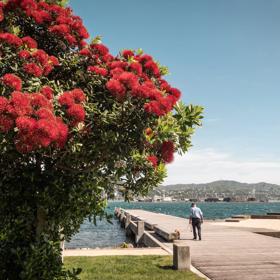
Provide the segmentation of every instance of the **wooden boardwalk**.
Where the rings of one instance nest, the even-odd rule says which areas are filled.
[[[268,230],[242,228],[219,225],[206,221],[202,227],[202,241],[192,241],[193,237],[187,219],[140,210],[130,210],[124,210],[131,215],[145,221],[150,225],[157,225],[156,227],[165,232],[174,232],[177,228],[181,233],[181,242],[185,242],[191,249],[192,265],[211,279],[216,280],[280,280],[280,238],[277,238],[254,233]],[[166,245],[172,249],[173,244],[162,240]]]

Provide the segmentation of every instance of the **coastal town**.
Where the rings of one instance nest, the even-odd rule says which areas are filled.
[[[241,183],[233,181],[217,181],[206,184],[183,184],[162,186],[150,192],[148,195],[136,197],[132,200],[142,202],[179,202],[183,201],[190,202],[261,202],[265,203],[272,202],[280,202],[280,186],[278,185],[265,183],[249,184]],[[121,192],[116,191],[114,199],[119,200],[123,199]]]

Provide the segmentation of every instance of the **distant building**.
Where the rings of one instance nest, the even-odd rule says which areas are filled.
[[[154,202],[158,202],[162,200],[161,196],[155,195],[154,194],[152,201]]]
[[[166,196],[168,197],[163,197],[162,201],[167,202],[172,202],[172,197],[170,197]]]
[[[219,199],[217,198],[207,198],[203,201],[208,202],[219,202]]]
[[[256,198],[254,197],[250,197],[246,200],[249,202],[252,202],[256,201]]]

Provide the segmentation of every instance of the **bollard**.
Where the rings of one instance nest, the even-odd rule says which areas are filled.
[[[119,220],[122,228],[123,227],[125,226],[125,220],[126,218],[124,213],[122,212],[120,216],[119,215]]]
[[[131,221],[131,215],[130,214],[126,214],[125,227],[125,229],[127,229]]]
[[[135,236],[135,241],[137,245],[139,242],[139,241],[143,235],[144,233],[144,221],[137,221],[137,234]]]
[[[173,246],[173,265],[174,269],[179,270],[190,270],[191,266],[190,247],[184,244],[180,243],[174,243]]]

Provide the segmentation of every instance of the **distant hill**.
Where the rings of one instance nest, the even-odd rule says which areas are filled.
[[[280,199],[280,185],[272,184],[263,182],[250,184],[234,181],[230,181],[223,180],[219,181],[215,181],[210,183],[196,184],[178,184],[162,186],[154,190],[152,194],[162,194],[164,191],[166,195],[170,195],[178,197],[193,197],[195,198],[200,197],[233,196],[243,196],[245,195],[250,196],[254,196],[262,198],[276,199]]]

